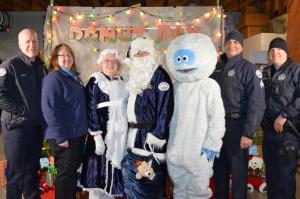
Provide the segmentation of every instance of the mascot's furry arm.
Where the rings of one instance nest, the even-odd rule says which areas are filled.
[[[221,94],[219,86],[213,79],[208,79],[208,80],[205,87],[206,87],[207,95],[206,101],[207,105],[208,125],[207,133],[200,152],[206,155],[206,157],[209,161],[214,159],[215,157],[219,157],[219,152],[221,148],[222,144],[222,137],[224,136],[225,130],[225,113],[221,96]]]

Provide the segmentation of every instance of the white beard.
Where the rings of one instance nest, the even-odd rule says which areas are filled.
[[[138,58],[134,57],[131,63],[129,73],[129,79],[126,85],[126,87],[127,91],[131,94],[140,94],[146,89],[150,87],[150,81],[152,77],[154,72],[158,66],[156,59],[152,56],[146,56],[148,57]]]

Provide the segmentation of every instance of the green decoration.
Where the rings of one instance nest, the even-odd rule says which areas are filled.
[[[42,148],[41,157],[49,157],[53,154],[52,153],[50,149],[49,143],[45,140],[43,142]]]
[[[50,165],[48,168],[48,171],[52,176],[56,176],[57,174],[57,170],[54,165]]]
[[[110,38],[109,41],[109,42],[114,43],[116,43],[117,40],[114,40]]]
[[[160,39],[156,39],[155,42],[158,46],[160,44],[162,40]]]

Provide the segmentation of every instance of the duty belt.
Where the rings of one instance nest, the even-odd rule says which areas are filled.
[[[150,120],[152,121],[148,121],[141,123],[128,122],[128,126],[131,128],[135,128],[139,129],[143,128],[146,129],[150,129],[154,128],[156,124],[156,120]]]
[[[234,119],[238,119],[242,117],[244,115],[242,113],[236,112],[234,113],[226,113],[225,115],[225,119],[233,120]]]

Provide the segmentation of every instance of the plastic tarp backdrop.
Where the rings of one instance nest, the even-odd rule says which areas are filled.
[[[75,54],[75,59],[82,79],[86,82],[91,74],[100,69],[95,62],[100,51],[106,48],[116,48],[125,57],[128,48],[132,39],[145,35],[149,36],[159,47],[162,53],[162,61],[164,62],[166,50],[168,45],[172,39],[179,35],[188,33],[199,32],[203,33],[211,37],[218,51],[221,51],[223,38],[223,13],[221,7],[139,7],[135,8],[119,7],[99,7],[95,8],[89,7],[75,7],[49,6],[47,10],[47,14],[44,27],[44,43],[45,61],[48,62],[50,53],[55,46],[60,43],[65,43],[71,46]]]

